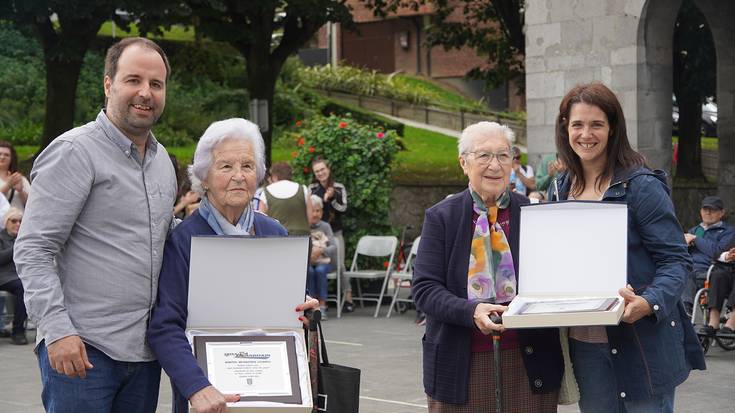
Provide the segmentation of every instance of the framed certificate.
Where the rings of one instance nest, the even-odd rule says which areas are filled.
[[[583,312],[609,311],[618,303],[618,298],[594,298],[592,299],[574,299],[558,300],[540,301],[527,303],[516,313],[520,315],[533,314],[564,313]]]
[[[212,385],[223,394],[240,394],[240,401],[263,401],[298,404],[302,403],[294,336],[231,336],[201,335],[194,337],[194,350],[197,361]]]

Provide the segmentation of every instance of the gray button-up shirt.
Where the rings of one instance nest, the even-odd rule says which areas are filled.
[[[172,218],[172,210],[176,194],[176,179],[172,163],[164,147],[150,134],[142,162],[136,146],[101,111],[95,121],[69,131],[54,140],[38,157],[31,173],[32,185],[14,254],[17,270],[25,288],[25,299],[29,317],[38,324],[37,342],[45,338],[47,345],[66,336],[77,335],[115,360],[134,362],[155,360],[144,339],[150,314],[156,298],[163,247]]]

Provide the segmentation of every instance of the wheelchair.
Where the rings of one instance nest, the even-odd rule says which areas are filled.
[[[713,337],[700,332],[700,328],[709,324],[709,311],[708,306],[710,297],[709,294],[710,276],[714,270],[733,271],[730,266],[714,263],[709,268],[703,286],[696,293],[694,299],[694,306],[691,316],[691,321],[697,332],[698,337],[704,353],[706,354],[711,346],[715,343],[726,351],[735,350],[735,334],[731,335],[718,333]],[[734,312],[729,310],[727,300],[726,299],[721,310],[719,324],[721,325],[725,323],[729,317],[735,317]]]

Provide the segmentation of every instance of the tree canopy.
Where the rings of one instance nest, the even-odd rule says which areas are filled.
[[[441,46],[447,49],[459,49],[466,46],[475,50],[479,56],[487,56],[487,63],[481,67],[475,67],[468,72],[469,77],[484,80],[489,88],[496,87],[511,79],[519,80],[519,85],[523,84],[525,45],[523,0],[497,0],[493,1],[459,0],[362,0],[366,5],[374,10],[376,15],[383,16],[395,11],[400,7],[406,7],[416,9],[423,4],[431,5],[434,11],[431,17],[431,23],[427,30],[427,44],[431,46]]]
[[[246,61],[247,85],[251,99],[260,99],[268,101],[268,123],[272,126],[273,100],[274,90],[278,76],[287,58],[295,53],[314,36],[319,29],[328,22],[338,22],[349,28],[353,23],[351,11],[345,0],[264,0],[243,2],[231,0],[186,0],[186,4],[190,9],[189,22],[195,26],[198,32],[211,39],[229,43],[242,54]],[[272,127],[262,133],[266,144],[266,159],[270,164]]]
[[[45,148],[53,139],[73,127],[75,101],[77,85],[84,57],[92,42],[95,38],[103,22],[111,19],[124,30],[128,28],[129,21],[124,15],[115,13],[118,9],[145,14],[161,13],[163,6],[141,0],[6,0],[0,3],[0,19],[12,21],[19,31],[29,36],[36,36],[43,50],[46,73],[46,94],[44,127],[39,152]]]

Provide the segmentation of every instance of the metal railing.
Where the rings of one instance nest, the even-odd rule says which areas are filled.
[[[495,121],[509,126],[514,132],[516,136],[516,142],[525,146],[527,141],[526,136],[526,122],[491,111],[480,113],[465,111],[452,111],[442,108],[427,106],[417,105],[402,101],[381,97],[365,96],[327,90],[320,90],[320,92],[336,100],[361,108],[419,122],[438,127],[460,131],[468,125],[482,121]]]

